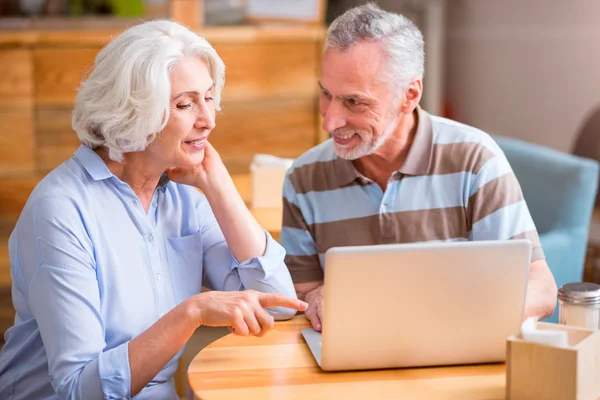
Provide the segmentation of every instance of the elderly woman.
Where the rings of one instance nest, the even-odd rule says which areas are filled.
[[[307,305],[296,299],[292,281],[283,260],[285,251],[260,227],[245,206],[219,156],[208,140],[214,126],[224,81],[224,63],[207,41],[174,22],[154,21],[130,28],[105,47],[97,56],[94,70],[78,92],[72,122],[82,144],[73,156],[39,183],[30,197],[9,240],[14,304],[17,314],[0,355],[0,398],[5,399],[156,399],[173,399],[176,395],[172,378],[183,346],[198,326],[228,326],[235,334],[260,336],[273,326],[273,318],[286,319]],[[202,285],[216,290],[200,293]]]

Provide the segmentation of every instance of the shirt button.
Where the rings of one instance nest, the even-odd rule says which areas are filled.
[[[137,206],[138,202],[136,199],[132,199],[131,202],[134,206]]]
[[[149,234],[147,235],[147,239],[149,242],[153,242],[154,238],[155,237],[151,234]]]
[[[162,274],[158,273],[156,275],[156,280],[159,281],[162,279],[161,275]]]
[[[156,208],[157,207],[157,203],[155,201],[152,205],[154,205],[152,206]]]
[[[387,205],[385,204],[381,206],[381,210],[383,213],[387,212]]]

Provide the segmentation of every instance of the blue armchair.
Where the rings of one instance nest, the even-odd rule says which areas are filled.
[[[548,264],[555,278],[558,288],[566,283],[581,281],[583,277],[583,272],[590,222],[598,184],[599,165],[596,161],[564,153],[520,140],[496,136],[494,138],[505,154],[514,171],[521,186],[533,219],[539,233],[542,246]],[[558,319],[558,307],[553,316],[547,320],[555,323]]]

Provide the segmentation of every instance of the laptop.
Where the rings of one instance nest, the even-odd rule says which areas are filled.
[[[338,247],[329,249],[325,255],[324,296],[324,313],[322,323],[322,334],[310,328],[303,329],[302,333],[319,366],[326,371],[353,370],[505,362],[506,338],[520,329],[523,314],[531,253],[531,242],[525,238],[501,241],[428,242],[406,244]]]

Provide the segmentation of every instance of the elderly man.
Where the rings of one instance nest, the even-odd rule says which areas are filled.
[[[323,128],[333,137],[299,157],[287,175],[284,185],[282,243],[287,251],[286,262],[293,278],[298,296],[310,303],[306,313],[316,331],[320,331],[323,308],[323,271],[324,253],[333,246],[366,245],[425,241],[496,240],[527,237],[532,243],[532,256],[524,316],[550,316],[555,308],[556,284],[544,258],[538,235],[518,182],[504,155],[492,138],[480,130],[446,119],[430,115],[418,106],[423,92],[424,49],[422,34],[409,19],[368,4],[348,11],[333,22],[329,29],[323,59],[320,86],[320,112],[323,118]]]

